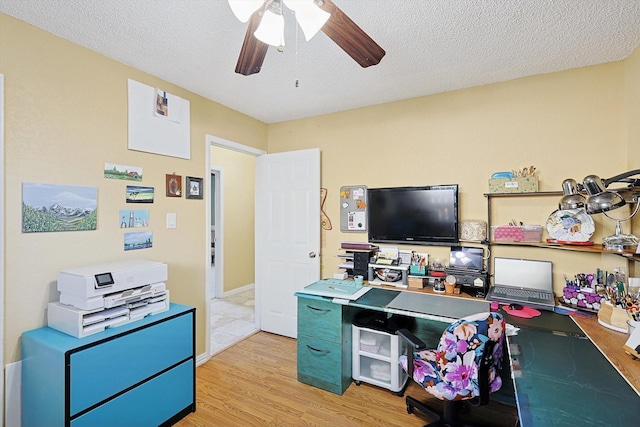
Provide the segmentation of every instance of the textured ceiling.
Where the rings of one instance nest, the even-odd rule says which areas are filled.
[[[333,0],[336,4],[388,52],[379,65],[363,69],[321,32],[307,43],[300,32],[296,49],[296,28],[293,14],[286,13],[286,48],[282,54],[270,47],[261,72],[249,77],[233,72],[247,26],[235,19],[225,0],[1,0],[0,11],[124,63],[144,71],[267,123],[312,116],[524,77],[624,59],[640,44],[640,0]]]

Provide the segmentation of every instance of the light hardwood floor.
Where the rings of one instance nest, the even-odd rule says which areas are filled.
[[[395,426],[416,427],[424,425],[428,420],[413,414],[407,414],[404,399],[387,390],[366,384],[357,386],[353,383],[341,396],[298,382],[296,375],[296,340],[263,332],[259,332],[215,356],[196,370],[196,398],[197,410],[176,424],[181,427],[203,426],[341,426]],[[486,425],[511,427],[517,424],[516,408],[491,401],[487,406],[472,409],[473,416],[478,416]],[[427,397],[427,393],[412,382],[405,393],[420,398]]]

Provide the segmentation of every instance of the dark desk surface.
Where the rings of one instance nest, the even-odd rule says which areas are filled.
[[[509,337],[513,382],[504,382],[510,392],[513,385],[520,415],[521,427],[542,426],[640,426],[640,397],[605,357],[579,326],[570,317],[544,311],[541,316],[530,319],[525,319],[511,316],[502,311],[508,323],[520,328],[518,335]],[[364,309],[384,310],[401,291],[373,288],[357,300],[348,302],[347,306]],[[435,320],[419,319],[417,335],[436,345],[444,328],[442,322]],[[629,363],[640,363],[629,358]]]
[[[507,316],[509,322],[521,328],[517,335],[509,338],[509,347],[519,412],[522,427],[538,426],[637,426],[640,422],[640,399],[636,393],[570,318],[545,311],[539,318],[523,319]]]

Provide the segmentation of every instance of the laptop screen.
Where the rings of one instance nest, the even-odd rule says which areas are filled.
[[[553,291],[552,276],[552,262],[548,261],[517,259],[494,257],[494,286],[513,286],[522,288],[549,291]]]
[[[483,265],[483,248],[473,247],[451,247],[449,266],[480,271],[484,270]]]

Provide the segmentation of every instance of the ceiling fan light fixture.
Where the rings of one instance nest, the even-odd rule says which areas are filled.
[[[238,20],[244,23],[248,22],[248,21],[252,14],[260,8],[264,4],[264,0],[228,0],[229,5],[232,11]]]
[[[254,33],[254,36],[259,40],[269,45],[278,47],[280,51],[285,46],[284,35],[284,18],[281,12],[277,14],[277,9],[274,13],[273,7],[265,11],[259,26]]]
[[[323,26],[327,22],[331,15],[317,6],[313,0],[308,1],[301,1],[296,5],[296,9],[292,9],[295,13],[296,19],[303,31],[306,41],[309,41],[314,35],[318,33]],[[293,0],[286,0],[285,3],[290,9],[289,3]]]

